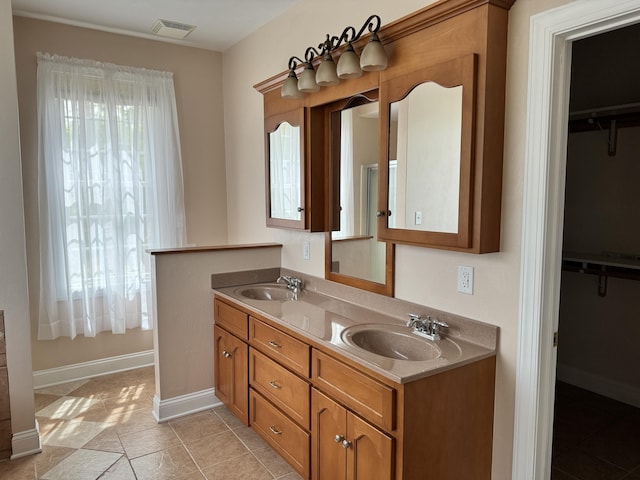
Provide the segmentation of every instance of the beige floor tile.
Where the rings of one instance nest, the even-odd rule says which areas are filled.
[[[100,433],[82,447],[83,449],[96,450],[124,454],[125,452],[118,435],[115,427],[109,427]]]
[[[55,385],[43,388],[37,389],[35,392],[39,394],[48,394],[61,396],[68,395],[75,390],[79,388],[83,385],[89,382],[89,380],[83,380],[75,381],[57,385]]]
[[[196,463],[203,471],[222,461],[229,459],[236,458],[249,453],[246,448],[231,431],[219,434],[207,436],[195,441],[184,442],[186,447],[191,454]]]
[[[163,424],[143,431],[130,434],[122,435],[120,437],[121,442],[125,450],[127,456],[130,460],[138,457],[170,448],[180,444],[180,440],[171,428],[167,424]]]
[[[23,480],[34,480],[36,477],[36,472],[34,456],[26,457],[14,460],[6,460],[0,461],[0,479]]]
[[[213,412],[219,416],[231,429],[241,428],[247,426],[241,421],[232,413],[224,406],[220,406],[213,409]]]
[[[252,454],[248,453],[239,458],[234,458],[223,461],[205,470],[203,469],[205,475],[208,480],[270,480],[274,478]]]
[[[99,400],[87,398],[79,397],[63,396],[46,407],[36,412],[36,416],[40,417],[44,417],[52,419],[57,419],[70,420],[89,411],[93,408],[105,409]]]
[[[56,466],[40,477],[44,480],[94,480],[111,467],[116,462],[120,459],[122,455],[114,453],[93,451],[89,450],[78,450],[63,460]]]
[[[70,421],[61,422],[54,427],[47,433],[41,437],[43,445],[49,445],[74,448],[80,448],[91,440],[112,424],[75,420]]]
[[[117,413],[112,416],[112,420],[116,423],[116,430],[120,436],[135,433],[157,427],[158,424],[151,412],[147,412],[143,410],[137,410],[129,412],[129,411]]]
[[[221,433],[229,430],[226,424],[216,415],[209,411],[201,413],[195,414],[175,420],[170,421],[169,424],[180,438],[184,442],[197,440],[205,436]]]
[[[58,395],[45,394],[39,393],[35,393],[34,398],[35,404],[35,408],[36,412],[46,407],[60,398],[60,396]]]
[[[277,477],[277,480],[303,480],[303,477],[302,477],[298,474],[296,472],[292,472],[281,477]]]
[[[119,414],[133,411],[141,409],[147,409],[147,411],[151,411],[153,407],[153,397],[144,391],[142,391],[116,397],[108,398],[104,398],[102,402],[106,409],[111,412]]]
[[[124,455],[118,461],[107,470],[104,474],[99,477],[100,480],[137,480],[135,475],[128,459]]]
[[[198,468],[195,464],[185,448],[181,444],[174,447],[146,455],[131,460],[131,464],[138,480],[158,480],[183,478],[181,477],[194,474],[199,474]]]
[[[252,452],[262,464],[266,467],[268,471],[276,477],[280,477],[285,475],[294,471],[293,467],[286,462],[279,454],[270,447],[267,448],[254,450]]]
[[[35,462],[37,477],[41,477],[67,457],[77,450],[73,448],[51,446],[47,445],[43,445],[42,452],[33,456]]]
[[[246,446],[251,451],[255,450],[262,449],[269,447],[269,446],[251,427],[245,427],[234,429],[233,431],[238,437]]]

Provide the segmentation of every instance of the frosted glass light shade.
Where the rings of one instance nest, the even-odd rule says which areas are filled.
[[[300,76],[297,87],[300,92],[307,93],[311,93],[316,92],[320,90],[320,86],[316,82],[316,76],[313,67],[310,63],[307,63],[304,70]]]
[[[298,89],[298,80],[295,71],[291,70],[288,77],[284,82],[281,91],[281,97],[286,98],[293,99],[300,98],[302,95]]]
[[[373,33],[370,40],[365,47],[362,52],[360,60],[360,67],[365,71],[375,71],[384,70],[387,66],[388,62],[386,53],[376,33]]]
[[[362,71],[360,67],[360,61],[350,42],[347,47],[338,60],[337,69],[337,76],[341,79],[359,78],[362,74]]]
[[[316,75],[316,83],[321,86],[333,86],[339,84],[339,79],[336,72],[336,65],[333,60],[330,54],[326,54],[323,59],[318,68]]]

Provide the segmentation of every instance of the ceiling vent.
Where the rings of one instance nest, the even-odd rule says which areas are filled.
[[[193,31],[196,27],[196,26],[160,19],[158,19],[153,26],[152,29],[154,33],[160,36],[176,39],[183,39]]]

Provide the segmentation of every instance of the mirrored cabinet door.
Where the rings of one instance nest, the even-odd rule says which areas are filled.
[[[380,239],[393,242],[447,248],[467,248],[471,246],[473,162],[476,60],[473,54],[464,57],[418,70],[406,75],[382,83],[380,92],[381,104],[381,144],[380,201],[377,213]]]
[[[393,295],[393,245],[379,241],[377,236],[378,174],[379,143],[377,138],[379,130],[379,112],[378,91],[373,91],[336,102],[326,107],[326,116],[329,128],[329,198],[329,208],[331,232],[327,233],[325,277],[331,280],[388,295]]]
[[[266,185],[267,225],[272,226],[304,229],[306,225],[305,198],[305,181],[304,143],[305,133],[304,110],[301,108],[294,111],[272,116],[265,120],[266,143],[265,147],[266,157]]]

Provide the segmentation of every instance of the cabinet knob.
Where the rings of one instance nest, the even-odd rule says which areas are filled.
[[[233,355],[229,352],[225,350],[224,349],[222,353],[225,358],[231,358],[232,356]]]
[[[280,385],[275,381],[270,381],[269,384],[272,388],[276,389],[280,389],[283,387]]]
[[[335,434],[335,439],[334,439],[336,443],[341,443],[344,439],[345,438],[341,435],[337,434],[336,436]]]
[[[377,210],[376,212],[376,216],[378,217],[382,217],[386,215],[386,212],[382,210]]]
[[[282,433],[283,432],[279,430],[273,425],[272,424],[269,428],[272,433],[276,435],[281,435]]]
[[[342,447],[345,449],[349,448],[351,446],[351,442],[347,441],[349,440],[344,439],[341,443]]]
[[[297,210],[297,212],[301,212],[305,210],[304,209],[303,207],[298,207]]]

